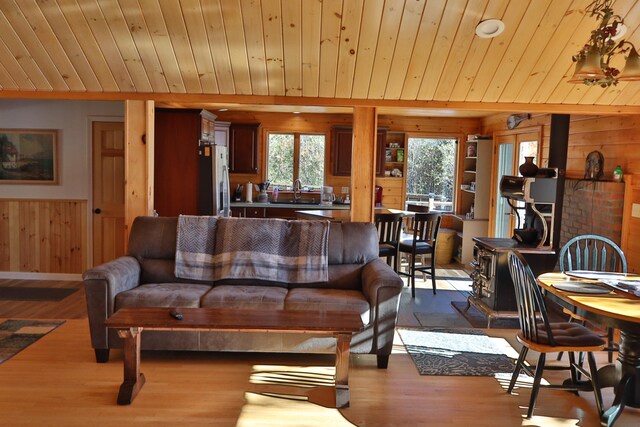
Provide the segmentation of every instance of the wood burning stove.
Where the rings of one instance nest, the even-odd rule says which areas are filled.
[[[513,317],[517,308],[513,284],[508,267],[507,256],[509,251],[516,250],[523,254],[535,275],[553,270],[557,260],[557,255],[555,251],[548,247],[539,248],[534,246],[520,243],[514,239],[504,238],[473,238],[474,244],[474,260],[471,264],[473,268],[471,275],[473,281],[470,302],[486,314],[489,318],[489,325],[492,317]],[[512,315],[506,312],[514,312]]]
[[[488,328],[493,318],[508,317],[517,317],[517,308],[513,282],[509,271],[507,258],[510,251],[516,250],[523,255],[536,276],[554,269],[557,259],[557,252],[553,247],[553,242],[557,241],[553,235],[554,209],[557,185],[557,179],[548,175],[549,170],[544,170],[547,176],[531,178],[504,176],[501,181],[500,192],[507,200],[518,220],[514,235],[519,238],[474,238],[474,259],[472,263],[473,270],[470,275],[473,280],[472,292],[468,299],[469,305],[473,305],[488,317]],[[532,237],[529,242],[525,242],[520,231],[533,231]]]

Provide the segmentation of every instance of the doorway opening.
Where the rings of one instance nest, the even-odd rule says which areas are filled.
[[[431,210],[449,212],[453,211],[455,178],[457,151],[457,138],[408,137],[407,160],[406,189],[406,204],[415,204],[428,205]]]

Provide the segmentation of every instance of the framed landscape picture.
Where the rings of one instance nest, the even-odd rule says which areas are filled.
[[[57,165],[58,130],[24,129],[0,129],[0,184],[57,184],[58,178]]]

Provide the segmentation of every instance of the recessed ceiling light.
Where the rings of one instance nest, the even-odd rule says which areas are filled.
[[[300,112],[298,111],[294,111],[293,114],[300,114]]]
[[[228,108],[222,108],[217,111],[221,112],[225,112],[228,111]]]
[[[619,23],[616,29],[616,34],[610,38],[613,40],[617,40],[624,36],[627,32],[628,28],[624,23]]]
[[[475,32],[479,37],[484,38],[491,38],[496,37],[502,33],[505,28],[505,24],[501,20],[495,19],[489,19],[480,22],[476,27]]]

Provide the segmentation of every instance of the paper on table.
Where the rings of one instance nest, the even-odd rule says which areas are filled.
[[[617,281],[621,278],[626,278],[628,275],[625,273],[609,272],[599,271],[577,270],[564,272],[567,276],[585,279],[594,280],[610,280]],[[640,277],[637,278],[640,279]]]
[[[555,288],[567,292],[586,294],[607,294],[611,292],[611,289],[600,284],[591,282],[569,281],[563,282],[558,282],[551,285]]]

